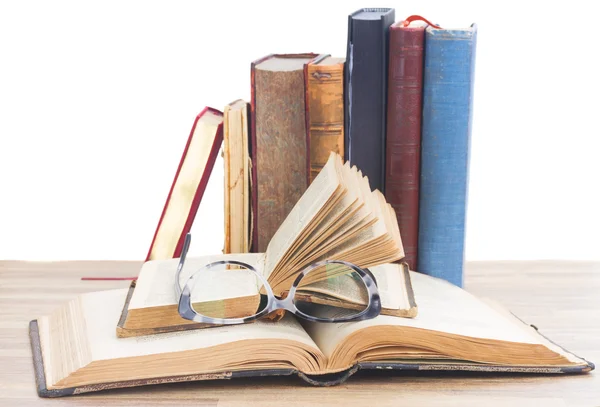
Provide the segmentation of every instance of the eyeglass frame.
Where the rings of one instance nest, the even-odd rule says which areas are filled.
[[[314,322],[334,323],[353,322],[371,319],[377,317],[381,312],[381,302],[375,278],[370,270],[361,268],[351,263],[339,260],[326,260],[314,263],[300,272],[285,298],[280,299],[275,296],[267,279],[252,266],[244,262],[233,260],[224,260],[212,262],[204,266],[190,276],[182,289],[180,282],[180,276],[191,240],[191,234],[187,233],[175,277],[175,293],[179,297],[178,312],[183,319],[201,323],[219,325],[236,325],[251,322],[267,315],[276,310],[283,309],[303,319]],[[195,283],[194,278],[200,273],[213,267],[229,264],[240,266],[252,271],[259,279],[266,291],[267,301],[265,308],[253,315],[241,318],[214,318],[203,315],[194,310],[191,301],[191,283]],[[296,291],[301,280],[313,270],[328,264],[340,264],[349,267],[359,275],[367,290],[369,301],[365,309],[354,315],[337,318],[322,318],[309,315],[299,310],[294,302]]]

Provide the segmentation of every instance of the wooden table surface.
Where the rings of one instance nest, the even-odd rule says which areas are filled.
[[[36,395],[28,334],[28,321],[45,314],[74,296],[83,292],[128,287],[128,281],[80,281],[81,276],[127,276],[137,274],[141,262],[32,262],[0,261],[0,406],[68,406],[175,405],[213,406],[245,405],[286,407],[292,405],[421,405],[434,406],[483,404],[487,407],[510,405],[539,405],[548,406],[581,405],[600,406],[600,372],[573,376],[556,376],[396,373],[391,376],[366,374],[354,375],[346,384],[329,388],[310,387],[298,378],[286,377],[172,384],[117,390],[58,399],[40,399]],[[465,285],[470,292],[499,301],[527,322],[534,323],[545,334],[574,353],[600,365],[600,263],[571,262],[477,262],[468,264]]]

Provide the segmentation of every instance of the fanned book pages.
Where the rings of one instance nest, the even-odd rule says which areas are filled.
[[[389,373],[393,370],[503,372],[556,374],[590,372],[595,366],[555,344],[502,308],[478,299],[467,292],[443,280],[410,271],[415,294],[419,299],[419,315],[412,319],[381,315],[371,320],[339,324],[299,322],[290,314],[278,322],[257,322],[250,324],[119,339],[113,333],[114,322],[119,316],[127,290],[115,290],[83,294],[47,316],[30,322],[30,334],[38,393],[41,397],[57,397],[114,388],[198,380],[227,379],[240,377],[296,374],[311,384],[328,385],[341,383],[358,370],[376,370]]]
[[[190,230],[223,140],[222,126],[224,117],[220,111],[207,107],[196,117],[162,213],[147,256],[146,260],[152,260],[167,259],[180,256],[185,236]]]
[[[223,153],[224,163],[224,203],[225,231],[224,253],[249,253],[251,243],[250,238],[251,217],[250,206],[251,202],[250,191],[251,168],[249,134],[249,104],[242,100],[236,100],[224,108],[224,149]]]
[[[276,296],[284,296],[302,270],[316,262],[332,259],[346,261],[362,267],[370,267],[376,279],[382,300],[383,314],[411,317],[416,315],[417,310],[406,268],[400,265],[383,265],[402,259],[404,252],[394,211],[379,191],[371,191],[368,180],[357,168],[343,163],[339,155],[331,153],[328,162],[290,212],[272,238],[265,253],[256,253],[186,259],[180,283],[184,283],[190,275],[204,265],[224,258],[242,261],[255,267],[266,278]],[[144,264],[128,295],[117,330],[119,336],[133,336],[151,333],[202,327],[202,325],[182,319],[177,312],[177,299],[174,288],[177,259],[162,261],[151,261]],[[259,288],[255,278],[232,271],[220,274],[211,281],[204,281],[203,286],[212,288],[191,298],[196,307],[212,309],[218,303],[223,309],[224,317],[230,318],[254,315],[260,301]],[[333,300],[349,308],[353,305],[343,287],[326,287],[315,285],[303,287],[302,295],[309,296],[312,302],[330,305]],[[328,279],[328,274],[315,272],[310,276],[314,284]]]

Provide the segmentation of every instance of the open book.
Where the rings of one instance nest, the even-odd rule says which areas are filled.
[[[395,213],[380,191],[371,191],[368,179],[348,163],[343,164],[339,155],[332,152],[327,163],[296,204],[275,234],[263,254],[232,254],[225,257],[249,263],[265,276],[276,296],[284,296],[300,272],[313,263],[328,259],[348,261],[362,267],[371,267],[393,262],[402,258],[404,254]],[[127,298],[117,330],[120,337],[201,327],[198,323],[187,322],[177,314],[177,299],[174,293],[176,259],[146,262]],[[401,267],[385,266],[370,269],[375,275],[382,298],[382,314],[411,317],[417,312],[406,271]],[[225,317],[232,318],[254,314],[261,299],[255,278],[245,279],[232,273],[230,284],[217,284],[225,290],[214,289],[208,296],[191,298],[195,306],[213,301],[227,301]],[[325,291],[311,292],[307,287],[305,293],[315,303],[327,304],[331,301],[347,302],[343,292]],[[224,255],[187,260],[182,274],[181,283],[185,283],[190,274],[209,262],[223,259]],[[323,279],[327,278],[327,273],[321,273]]]
[[[444,370],[549,373],[579,373],[593,370],[593,364],[559,347],[507,311],[478,299],[467,292],[442,280],[410,271],[415,294],[419,299],[419,315],[415,318],[403,318],[381,315],[374,319],[340,324],[299,322],[290,314],[278,322],[257,322],[249,324],[118,339],[112,329],[121,312],[120,306],[128,290],[114,290],[84,294],[46,316],[31,322],[30,329],[38,393],[47,397],[68,395],[112,388],[181,381],[202,380],[248,376],[285,375],[296,374],[313,384],[333,384],[341,382],[359,369]]]

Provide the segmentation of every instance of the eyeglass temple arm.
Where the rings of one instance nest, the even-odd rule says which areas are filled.
[[[180,280],[180,275],[184,265],[186,257],[191,241],[191,233],[187,233],[185,238],[181,254],[177,268],[175,278],[175,288],[176,298],[179,299],[181,295],[182,291]]]

